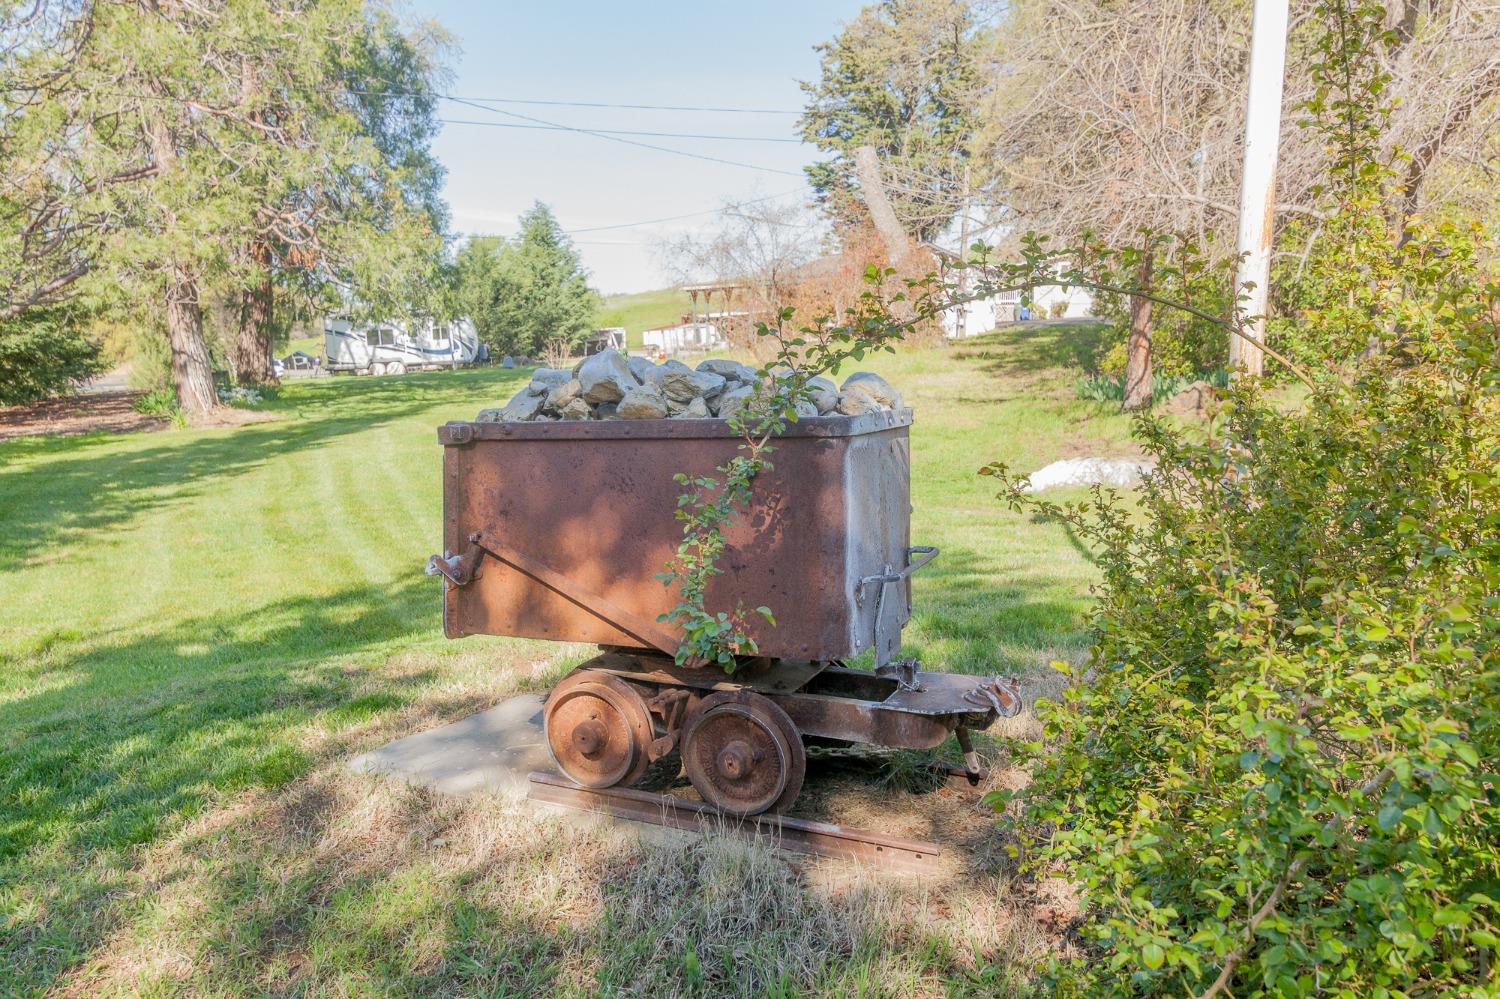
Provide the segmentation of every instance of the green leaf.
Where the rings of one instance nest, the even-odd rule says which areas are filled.
[[[1141,961],[1144,967],[1150,970],[1158,969],[1163,965],[1165,958],[1165,952],[1162,947],[1154,942],[1142,946],[1140,953]]]

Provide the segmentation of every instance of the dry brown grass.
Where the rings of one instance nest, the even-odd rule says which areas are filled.
[[[978,793],[885,791],[852,768],[813,768],[808,811],[897,833],[936,836],[950,856],[944,872],[930,877],[883,875],[840,862],[799,860],[721,832],[646,842],[631,828],[577,820],[501,794],[454,799],[390,779],[351,774],[341,764],[348,754],[436,722],[430,706],[351,732],[311,737],[306,748],[324,760],[311,775],[278,791],[252,790],[212,810],[144,853],[118,906],[130,916],[61,987],[62,995],[643,995],[940,995],[1005,992],[1057,943],[1055,931],[1034,910],[1036,890],[1016,880]],[[537,662],[524,674],[494,681],[492,695],[550,680],[557,665]],[[438,715],[482,698],[467,690]],[[990,784],[1015,783],[1018,773],[999,769]]]

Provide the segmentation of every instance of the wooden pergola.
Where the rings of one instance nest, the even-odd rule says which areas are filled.
[[[731,304],[735,292],[743,290],[745,286],[740,284],[719,283],[684,286],[683,290],[689,295],[691,303],[690,312],[690,323],[708,322],[713,313],[712,302],[714,295],[718,294],[722,300],[720,312],[727,318],[731,313]],[[700,319],[698,303],[700,294],[703,296],[703,308]]]

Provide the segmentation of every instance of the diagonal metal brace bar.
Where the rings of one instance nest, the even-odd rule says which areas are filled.
[[[469,536],[469,545],[464,554],[453,562],[435,557],[429,564],[430,568],[459,586],[466,585],[473,577],[482,556],[486,554],[528,576],[615,627],[651,647],[674,656],[680,644],[676,637],[653,621],[619,606],[600,595],[584,588],[573,580],[542,562],[510,547],[490,533],[481,531]]]

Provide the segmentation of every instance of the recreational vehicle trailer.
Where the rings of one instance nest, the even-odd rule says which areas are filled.
[[[324,319],[326,371],[366,374],[400,374],[407,371],[466,365],[483,359],[487,351],[478,341],[477,333],[469,320],[463,319],[441,324],[427,322],[412,331],[397,323],[356,323],[345,317],[331,316]]]

